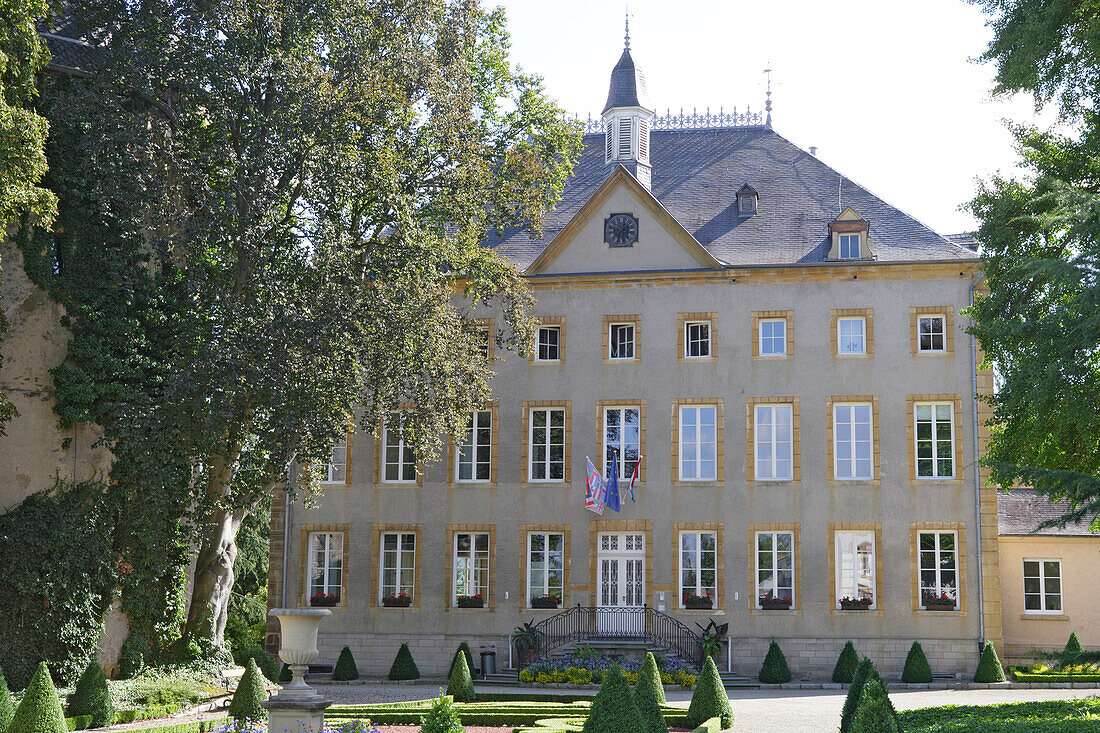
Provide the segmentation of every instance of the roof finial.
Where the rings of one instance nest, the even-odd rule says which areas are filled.
[[[766,118],[765,125],[770,129],[772,125],[771,114],[772,107],[771,96],[771,86],[770,75],[772,69],[768,68],[764,70],[767,80],[765,109],[766,113]]]
[[[625,44],[624,46],[625,50],[630,50],[629,21],[629,9],[627,5],[625,13],[625,33],[624,40]]]

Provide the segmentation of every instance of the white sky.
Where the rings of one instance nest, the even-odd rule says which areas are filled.
[[[801,147],[817,146],[820,159],[943,234],[974,229],[974,218],[958,209],[976,191],[976,179],[998,171],[1014,175],[1017,157],[1003,120],[1034,121],[1031,98],[993,101],[990,97],[994,68],[974,62],[992,36],[979,9],[961,0],[844,0],[631,0],[631,53],[646,75],[650,99],[659,111],[711,107],[763,110],[766,68],[772,68],[773,128]],[[624,3],[610,0],[485,0],[508,10],[513,62],[544,77],[549,91],[569,112],[598,116],[606,99],[609,75],[623,48]]]

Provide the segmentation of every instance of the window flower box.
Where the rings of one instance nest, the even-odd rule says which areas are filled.
[[[412,603],[412,597],[403,592],[396,594],[383,597],[382,604],[385,607],[410,607]]]
[[[550,595],[536,595],[531,597],[530,602],[530,607],[534,609],[554,609],[558,608],[561,602],[560,598]]]
[[[956,610],[956,599],[944,593],[939,595],[925,594],[922,599],[922,602],[925,610],[934,611],[952,611]]]
[[[317,593],[310,597],[310,605],[314,607],[333,607],[337,605],[340,599],[337,594]]]
[[[759,599],[760,607],[763,610],[789,610],[792,605],[792,599],[789,597],[774,597],[769,595]]]
[[[864,611],[868,610],[872,604],[872,599],[868,598],[854,598],[847,597],[840,599],[839,603],[842,610],[851,611]]]
[[[459,595],[456,600],[458,608],[483,608],[485,604],[485,600],[483,594],[477,594],[473,595]]]
[[[683,606],[688,609],[709,609],[713,608],[713,601],[710,595],[706,595],[700,596],[688,593],[685,593],[682,599]]]

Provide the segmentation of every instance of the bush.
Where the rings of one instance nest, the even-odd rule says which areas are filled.
[[[11,721],[8,730],[12,733],[68,733],[61,705],[46,662],[41,662],[24,693],[22,700]]]
[[[697,681],[685,721],[686,728],[694,728],[702,724],[712,717],[720,717],[723,729],[731,727],[733,722],[733,715],[729,700],[712,657],[707,657],[703,670]]]
[[[114,708],[104,673],[97,660],[93,656],[78,682],[68,709],[68,713],[73,716],[91,716],[91,722],[90,727],[98,728],[107,726],[112,723],[114,715]]]
[[[914,642],[909,650],[902,675],[902,681],[908,683],[930,683],[933,679],[933,675],[928,662],[921,646],[918,642]]]
[[[864,687],[850,728],[850,733],[898,733],[899,729],[895,714],[889,701],[885,687],[880,679],[870,679]]]
[[[613,668],[604,674],[601,686],[591,705],[588,716],[584,724],[583,733],[645,733],[640,714],[625,678],[617,668]]]
[[[1002,666],[995,649],[990,642],[986,642],[978,665],[974,677],[975,682],[983,683],[1004,682],[1006,678]]]
[[[792,678],[791,673],[784,656],[777,642],[773,640],[770,645],[765,659],[758,676],[760,682],[770,684],[780,684],[790,682]]]
[[[849,684],[852,682],[854,672],[859,662],[857,654],[851,641],[848,641],[844,647],[838,659],[831,678],[834,683]]]
[[[1064,648],[1063,653],[1064,656],[1076,655],[1082,652],[1083,648],[1078,635],[1074,629],[1071,633]]]
[[[636,706],[639,712],[644,733],[668,733],[668,727],[660,708],[660,703],[656,690],[661,689],[659,677],[657,677],[657,688],[654,688],[653,675],[643,672],[639,677],[638,681],[633,691]],[[647,665],[653,655],[647,654]],[[653,669],[656,670],[656,664],[654,660]]]
[[[265,687],[265,681],[255,661],[250,659],[245,672],[239,683],[231,701],[228,711],[230,717],[238,721],[266,719],[267,711],[259,704],[267,699],[267,693]]]
[[[272,682],[276,682],[280,671],[279,662],[276,657],[261,646],[254,645],[238,649],[233,651],[233,663],[240,667],[246,667],[250,658],[254,658],[265,678]]]
[[[454,671],[457,660],[460,653],[465,656],[468,668],[472,676],[474,665],[472,653],[468,644],[464,640],[456,650],[451,662],[447,675],[449,680]]]
[[[0,669],[0,733],[5,733],[7,730],[15,711],[15,705],[5,679],[2,669]]]
[[[70,716],[65,719],[67,728],[71,731],[85,730],[92,727],[92,716],[89,715]],[[0,728],[0,732],[5,729]]]
[[[334,667],[332,678],[335,681],[347,681],[354,680],[359,678],[359,673],[352,652],[348,646],[344,646]]]
[[[288,683],[292,681],[293,675],[292,671],[287,663],[283,663],[282,667],[279,673],[278,680],[279,683]]]
[[[865,657],[859,661],[853,675],[846,697],[841,716],[840,733],[848,733],[863,689],[872,674],[877,674],[871,661]]]
[[[656,700],[658,704],[663,705],[667,702],[663,686],[662,677],[655,658],[651,652],[647,652],[641,671],[642,675],[648,677]]]
[[[442,694],[432,705],[426,716],[421,719],[421,733],[464,733],[460,718],[452,697]],[[406,649],[404,644],[401,649]]]
[[[389,680],[414,680],[420,678],[420,674],[406,642],[402,644],[388,673]]]
[[[477,701],[470,670],[467,665],[465,655],[459,654],[456,657],[456,663],[449,678],[446,694],[452,697],[454,701],[468,703]]]

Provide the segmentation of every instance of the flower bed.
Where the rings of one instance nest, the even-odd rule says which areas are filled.
[[[620,669],[630,684],[636,683],[644,660],[625,660],[621,657],[601,654],[582,647],[567,655],[540,660],[520,672],[519,678],[522,683],[580,685],[600,685],[605,673],[614,667]],[[678,684],[684,687],[694,687],[696,671],[690,662],[674,657],[668,658],[656,657],[663,684]]]

